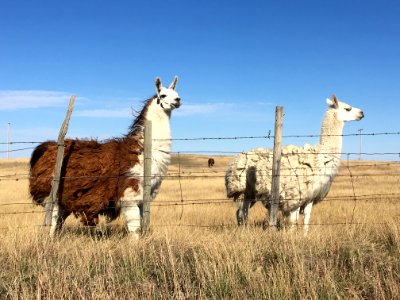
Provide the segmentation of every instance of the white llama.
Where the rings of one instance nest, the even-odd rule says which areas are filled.
[[[319,144],[312,146],[307,144],[303,147],[289,145],[282,148],[280,187],[280,209],[285,217],[288,217],[288,222],[291,226],[297,222],[301,210],[304,214],[303,224],[305,232],[307,232],[313,204],[323,200],[329,191],[331,185],[338,172],[341,158],[342,144],[342,134],[345,121],[361,120],[365,116],[360,109],[352,107],[345,103],[341,102],[333,95],[331,100],[327,99],[328,108],[323,119]],[[273,150],[258,148],[235,157],[229,165],[225,178],[227,196],[236,200],[238,204],[237,219],[239,225],[247,223],[248,209],[257,201],[262,201],[269,210],[270,206]]]

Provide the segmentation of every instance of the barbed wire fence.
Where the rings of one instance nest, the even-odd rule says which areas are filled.
[[[182,152],[175,152],[171,154],[177,158],[178,170],[170,172],[164,179],[178,181],[178,197],[173,199],[166,198],[161,201],[157,201],[157,197],[151,204],[152,207],[174,207],[181,208],[180,214],[176,224],[154,225],[150,225],[155,227],[162,226],[168,226],[166,227],[179,226],[212,228],[225,227],[236,227],[236,224],[201,225],[187,224],[182,223],[184,212],[183,208],[189,206],[227,205],[234,208],[232,199],[224,198],[184,198],[185,181],[190,180],[212,180],[217,179],[222,181],[225,176],[225,168],[201,168],[201,170],[192,170],[186,171],[182,166],[181,158]],[[358,201],[400,201],[400,193],[386,192],[388,193],[375,193],[357,194],[355,190],[355,178],[360,177],[365,177],[374,178],[383,176],[386,177],[400,177],[400,162],[371,162],[361,161],[357,164],[349,164],[349,160],[343,162],[341,168],[342,171],[336,176],[336,180],[342,177],[345,179],[350,178],[351,194],[338,196],[327,196],[323,201],[354,202],[352,217],[350,222],[341,222],[318,224],[310,224],[310,226],[321,226],[325,225],[329,226],[340,225],[356,225],[361,223],[354,222],[354,214],[356,207]],[[46,210],[41,210],[33,209],[9,211],[4,212],[3,208],[8,207],[28,206],[33,205],[30,201],[21,202],[11,202],[5,203],[3,198],[0,204],[0,217],[16,215],[22,215],[43,214]],[[30,177],[29,173],[16,173],[14,174],[0,175],[0,182],[19,181],[28,181]],[[100,179],[113,179],[118,180],[122,175],[116,176],[63,176],[62,180],[74,180],[82,178],[97,180]],[[228,152],[227,156],[239,155],[243,152]],[[354,174],[353,170],[365,169],[369,172],[358,172],[358,174]],[[350,156],[355,153],[336,153],[340,155]],[[393,152],[379,153],[382,155],[392,155]],[[286,174],[285,176],[306,176],[302,175]],[[365,152],[366,155],[373,155],[374,153]],[[391,167],[391,172],[385,171]],[[0,227],[0,229],[11,229],[7,227],[4,228]],[[286,199],[287,202],[294,199]],[[321,174],[314,174],[315,177]],[[285,167],[280,170],[284,171]]]
[[[151,204],[152,207],[180,207],[181,210],[176,224],[162,224],[150,225],[156,227],[163,226],[167,227],[180,226],[206,228],[223,228],[236,227],[236,224],[215,224],[211,225],[203,224],[189,224],[183,223],[184,207],[193,206],[226,205],[232,206],[232,199],[225,198],[200,198],[184,199],[183,192],[185,185],[184,180],[206,180],[221,179],[225,177],[226,166],[219,168],[201,168],[201,170],[194,170],[186,171],[182,166],[181,159],[182,155],[195,153],[202,154],[206,157],[212,155],[228,156],[232,157],[244,153],[240,151],[221,151],[217,150],[199,151],[183,151],[171,153],[177,160],[177,170],[170,171],[164,179],[177,180],[179,188],[178,197],[173,199],[165,199],[161,201],[154,200]],[[371,162],[365,161],[360,161],[356,164],[350,164],[350,157],[354,155],[359,155],[359,152],[318,153],[325,155],[335,155],[348,158],[341,166],[341,171],[336,178],[344,177],[349,178],[351,193],[347,195],[335,196],[327,196],[324,201],[352,201],[354,204],[352,211],[351,220],[347,222],[336,222],[315,224],[308,224],[312,226],[360,225],[361,223],[354,220],[356,208],[359,201],[400,201],[400,193],[386,192],[388,193],[374,193],[356,194],[356,187],[355,178],[362,176],[372,178],[381,176],[392,177],[400,177],[400,162],[394,161]],[[2,211],[6,207],[14,207],[32,205],[32,202],[12,202],[4,203],[0,200],[0,217],[19,215],[44,214],[40,211],[33,209],[28,210]],[[181,138],[171,139],[171,141],[204,141],[205,143],[210,140],[237,140],[260,139],[271,139],[275,137],[270,132],[264,136],[207,137],[191,138]],[[382,132],[362,133],[360,132],[352,134],[334,135],[343,137],[360,136],[368,136],[372,137],[383,136],[399,136],[400,132]],[[0,175],[0,181],[17,181],[30,179],[30,173],[18,173],[12,174]],[[400,152],[362,152],[361,154],[367,156],[391,156],[395,155],[400,157]],[[85,176],[85,178],[96,180],[105,178],[118,180],[123,175],[111,176]],[[303,138],[320,137],[320,135],[310,134],[304,135],[283,135],[283,138]],[[40,141],[22,141],[20,142],[9,142],[10,145],[40,144]],[[36,147],[21,147],[13,149],[7,151],[14,152],[29,150]],[[74,177],[62,176],[62,180],[75,180],[83,177]],[[369,172],[353,172],[353,171],[364,167]],[[297,168],[281,168],[281,171],[295,171]],[[284,176],[294,176],[299,177],[307,175],[292,173]],[[296,199],[286,199],[283,201],[298,200]],[[25,226],[16,226],[17,230]],[[6,227],[4,228],[0,227],[2,229],[8,230],[11,228]],[[384,224],[381,221],[374,224]],[[309,153],[295,153],[298,154],[311,154]],[[312,176],[321,176],[317,173]],[[0,151],[0,153],[5,153],[5,151]],[[392,171],[387,172],[388,168]]]

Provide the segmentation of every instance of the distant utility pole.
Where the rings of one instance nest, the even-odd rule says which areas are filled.
[[[363,129],[358,129],[359,133],[359,160],[361,160],[362,156],[362,133],[361,133]]]
[[[7,159],[9,159],[10,153],[10,127],[11,123],[8,123],[7,132]]]

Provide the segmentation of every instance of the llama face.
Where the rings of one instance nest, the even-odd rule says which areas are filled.
[[[337,99],[335,95],[334,96],[333,94],[332,99],[327,99],[327,103],[330,107],[332,109],[336,110],[336,115],[338,119],[344,122],[357,120],[355,121],[361,120],[364,116],[364,115],[363,111],[357,108],[351,106],[346,103],[342,102]]]
[[[179,108],[181,104],[180,102],[180,98],[177,92],[173,90],[168,88],[162,87],[159,94],[159,103],[161,107],[165,110],[172,110],[176,108]]]
[[[178,80],[179,79],[175,76],[174,80],[168,88],[162,86],[161,80],[158,77],[156,80],[157,103],[158,104],[159,104],[162,109],[166,111],[170,111],[176,108],[179,108],[181,104],[179,95],[178,94],[175,90],[176,85]]]

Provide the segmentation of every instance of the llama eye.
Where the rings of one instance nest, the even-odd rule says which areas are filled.
[[[160,95],[160,98],[164,99],[165,97],[166,99],[167,95]]]
[[[352,107],[348,107],[344,109],[347,111],[350,112],[352,109]]]

